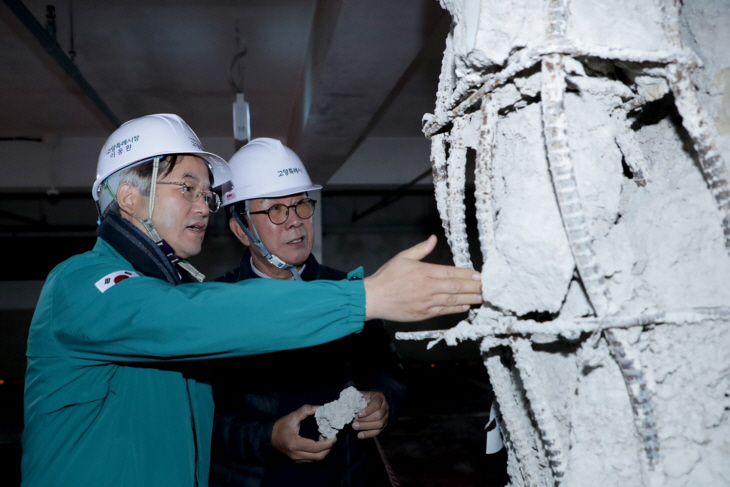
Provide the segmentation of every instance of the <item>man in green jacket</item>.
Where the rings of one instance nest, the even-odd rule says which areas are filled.
[[[218,209],[221,200],[211,190],[230,179],[230,171],[222,158],[204,151],[195,133],[178,116],[162,114],[131,120],[115,131],[101,150],[93,192],[101,217],[95,248],[59,264],[46,280],[33,319],[28,340],[22,470],[24,486],[207,486],[213,404],[206,372],[197,359],[257,354],[324,343],[361,330],[365,319],[382,318],[397,321],[414,321],[442,314],[461,312],[481,301],[478,272],[417,262],[433,249],[434,238],[400,253],[366,280],[359,269],[342,281],[293,282],[254,280],[237,283],[193,283],[204,277],[185,260],[200,251],[210,212]]]

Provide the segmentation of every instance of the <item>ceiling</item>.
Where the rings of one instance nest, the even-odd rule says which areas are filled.
[[[250,105],[252,137],[278,137],[299,153],[315,181],[327,181],[368,137],[421,137],[421,115],[433,110],[441,59],[450,19],[435,0],[379,0],[357,1],[327,0],[130,0],[121,1],[71,0],[3,0],[0,4],[0,136],[2,142],[70,137],[107,137],[118,123],[150,113],[175,113],[183,117],[202,139],[233,137],[231,112],[235,93],[231,80],[240,87]],[[55,36],[46,14],[49,3],[55,7]],[[0,192],[13,192],[6,184]]]

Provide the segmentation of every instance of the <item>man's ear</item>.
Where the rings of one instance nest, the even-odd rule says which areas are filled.
[[[138,210],[138,207],[141,194],[137,188],[127,183],[121,183],[117,190],[117,203],[122,214],[126,214],[135,215],[135,210]]]
[[[235,218],[229,218],[229,228],[243,245],[247,247],[251,246],[250,240],[238,223]]]
[[[139,218],[147,218],[147,209],[145,204],[144,206],[144,198],[137,188],[128,183],[122,183],[117,190],[117,205],[119,205],[119,209],[122,216],[129,215],[133,215]]]

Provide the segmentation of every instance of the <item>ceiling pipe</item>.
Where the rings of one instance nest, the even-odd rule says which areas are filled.
[[[22,2],[18,0],[3,0],[6,5],[10,8],[17,17],[29,30],[41,44],[44,49],[52,56],[61,67],[75,82],[112,124],[116,128],[122,125],[120,121],[83,76],[76,65],[71,60],[62,49],[58,43],[46,30],[38,21]]]
[[[432,169],[430,168],[411,181],[392,191],[386,193],[379,202],[358,214],[352,214],[351,222],[355,222],[374,212],[386,207],[405,196],[408,189],[413,186],[419,181],[432,173]]]

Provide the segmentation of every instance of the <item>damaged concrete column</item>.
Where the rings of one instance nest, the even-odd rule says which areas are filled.
[[[698,0],[681,5],[676,0],[440,0],[454,18],[446,46],[435,110],[424,117],[424,133],[431,138],[436,200],[456,266],[471,267],[465,215],[474,211],[478,225],[485,304],[452,330],[404,333],[398,338],[442,341],[478,339],[502,414],[502,431],[509,456],[508,467],[512,486],[559,485],[582,486],[600,480],[601,485],[725,485],[730,483],[730,331],[730,190],[726,165],[730,155],[730,95],[725,92],[730,55],[724,47],[730,40],[730,11],[726,0]],[[474,170],[476,208],[464,207],[466,170]],[[474,150],[473,169],[464,155]]]

